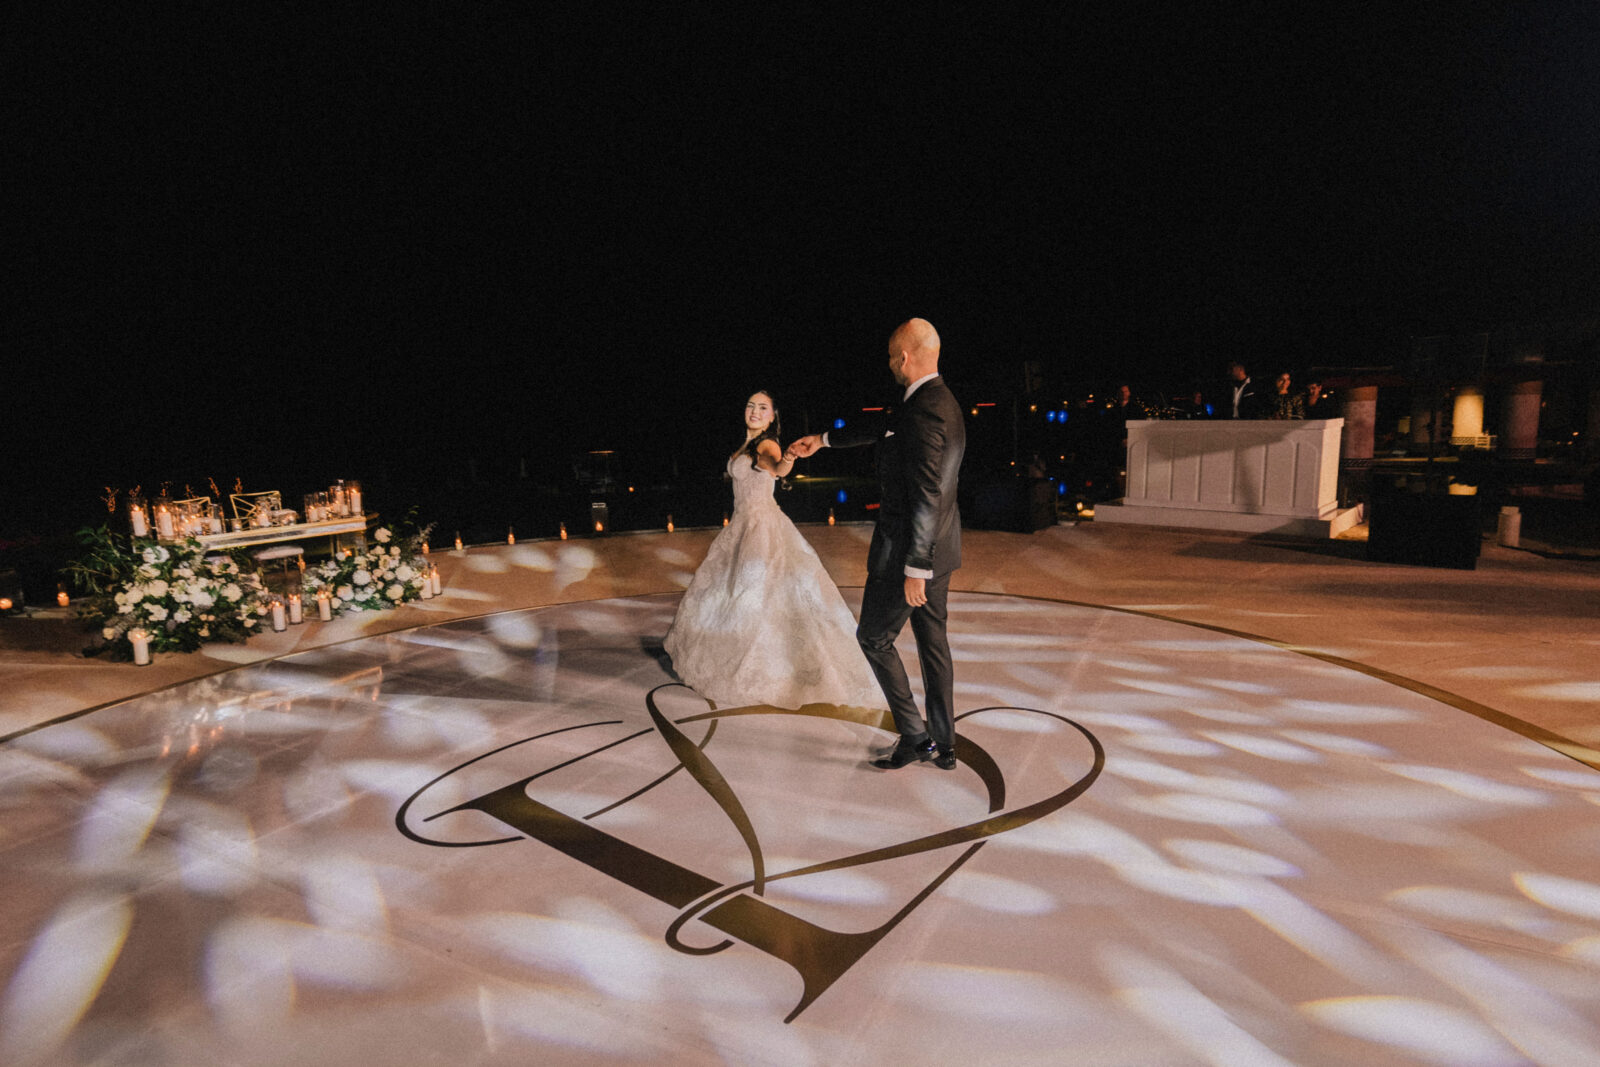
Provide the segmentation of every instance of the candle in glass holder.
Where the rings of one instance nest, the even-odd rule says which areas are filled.
[[[128,637],[132,646],[135,665],[147,665],[151,664],[150,647],[150,636],[148,632],[142,629],[133,629],[128,632]]]
[[[673,533],[675,528],[673,520],[673,516],[669,514],[666,521],[666,531],[669,533]]]
[[[173,515],[167,507],[158,505],[155,514],[156,528],[160,537],[164,539],[174,539],[175,531]]]
[[[362,495],[360,483],[351,481],[346,487],[346,497],[349,513],[354,516],[363,516],[362,503]]]
[[[836,523],[834,512],[830,507],[827,522],[829,526],[834,526]]]
[[[507,541],[508,545],[514,545],[516,542],[514,532],[514,528],[508,528],[508,534]]]
[[[58,606],[65,608],[69,606],[70,600],[68,593],[63,589],[58,591],[57,598]]]
[[[0,612],[9,611],[14,607],[13,602],[10,598],[0,597]]]
[[[455,535],[454,546],[456,551],[459,552],[463,550],[463,542],[459,531]]]
[[[422,599],[431,599],[433,595],[431,578],[428,574],[423,574],[419,592]]]
[[[285,630],[287,624],[285,606],[281,600],[274,600],[271,607],[272,627],[275,632],[281,632]]]
[[[559,529],[559,538],[562,540],[568,540],[568,533],[564,523],[561,523]]]
[[[301,594],[297,593],[290,593],[288,601],[288,619],[291,624],[301,624],[303,620],[303,604]]]
[[[330,621],[332,617],[330,597],[326,590],[322,590],[317,593],[319,619],[324,622]]]
[[[430,568],[429,579],[434,596],[442,595],[442,583],[440,573],[437,564]]]
[[[145,506],[142,499],[135,497],[130,502],[130,519],[132,536],[143,537],[148,536],[149,530],[149,525]]]

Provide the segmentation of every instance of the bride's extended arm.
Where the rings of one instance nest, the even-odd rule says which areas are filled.
[[[769,439],[764,441],[758,446],[757,461],[760,467],[776,478],[782,478],[787,476],[793,468],[793,460],[780,453],[777,443]]]

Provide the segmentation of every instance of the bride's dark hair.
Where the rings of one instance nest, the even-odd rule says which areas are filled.
[[[734,455],[749,455],[753,469],[760,469],[757,460],[759,446],[763,441],[773,440],[782,451],[781,432],[778,403],[772,393],[764,389],[759,389],[752,392],[751,396],[766,395],[771,403],[773,416],[766,429],[743,445]],[[791,488],[785,478],[779,477],[779,487],[786,489]]]

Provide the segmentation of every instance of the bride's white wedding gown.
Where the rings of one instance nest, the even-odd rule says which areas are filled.
[[[856,621],[814,551],[774,500],[775,479],[742,453],[728,462],[734,489],[734,511],[729,525],[719,532],[686,591],[663,645],[679,678],[720,707],[762,704],[791,709],[812,703],[881,708],[888,707],[855,638]]]

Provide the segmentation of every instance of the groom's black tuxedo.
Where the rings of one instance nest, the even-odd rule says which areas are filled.
[[[962,410],[941,376],[924,382],[882,422],[830,431],[829,446],[847,448],[876,442],[881,501],[869,551],[868,574],[857,637],[883,689],[902,737],[914,742],[931,737],[942,746],[953,745],[953,668],[945,629],[949,576],[961,563],[961,534],[956,487],[966,441]],[[893,641],[910,618],[923,673],[927,715],[926,732]],[[914,610],[905,602],[904,585],[906,567],[928,571],[927,604]]]

